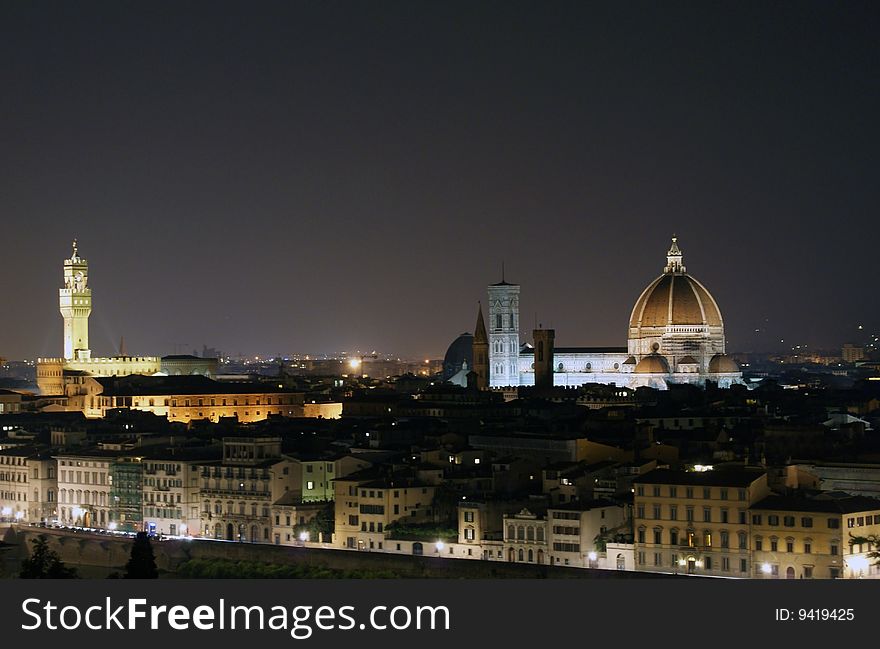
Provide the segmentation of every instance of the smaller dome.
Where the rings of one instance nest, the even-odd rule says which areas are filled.
[[[667,360],[662,356],[658,354],[651,354],[642,358],[637,364],[634,370],[635,373],[658,374],[669,374],[669,366]]]
[[[697,360],[693,357],[689,355],[687,355],[679,360],[679,364],[697,364]]]
[[[733,359],[726,355],[722,354],[716,354],[710,361],[708,369],[709,373],[737,373],[741,371],[738,365]]]

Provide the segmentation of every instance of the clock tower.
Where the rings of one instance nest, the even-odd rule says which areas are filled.
[[[78,255],[77,240],[73,240],[72,256],[64,261],[64,286],[59,291],[59,300],[60,310],[64,320],[64,360],[88,360],[90,356],[88,336],[88,319],[91,312],[91,291],[87,284],[88,280],[88,262]]]

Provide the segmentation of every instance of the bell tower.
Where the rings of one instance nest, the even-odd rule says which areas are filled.
[[[60,310],[64,320],[64,359],[69,360],[88,360],[90,356],[88,333],[88,319],[91,312],[91,291],[88,287],[88,261],[79,256],[78,252],[77,241],[73,240],[72,256],[64,261],[64,287],[59,289],[59,302]]]

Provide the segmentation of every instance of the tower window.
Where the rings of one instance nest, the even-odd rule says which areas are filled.
[[[502,315],[500,314],[496,314],[496,328],[498,329],[502,329]]]

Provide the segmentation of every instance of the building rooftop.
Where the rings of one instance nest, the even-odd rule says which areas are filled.
[[[811,497],[800,495],[771,495],[755,504],[750,508],[754,510],[845,514],[849,513],[880,510],[880,499],[856,495],[840,494],[844,497],[834,497],[827,494],[821,494],[815,497]]]
[[[94,377],[103,386],[102,395],[108,396],[189,395],[289,393],[295,391],[284,388],[273,382],[229,383],[216,381],[200,375],[182,376],[150,376],[132,375],[123,377]]]
[[[736,487],[747,487],[762,476],[766,475],[766,471],[762,469],[727,469],[699,472],[693,472],[665,469],[655,469],[634,479],[633,484],[657,484],[680,485]]]

